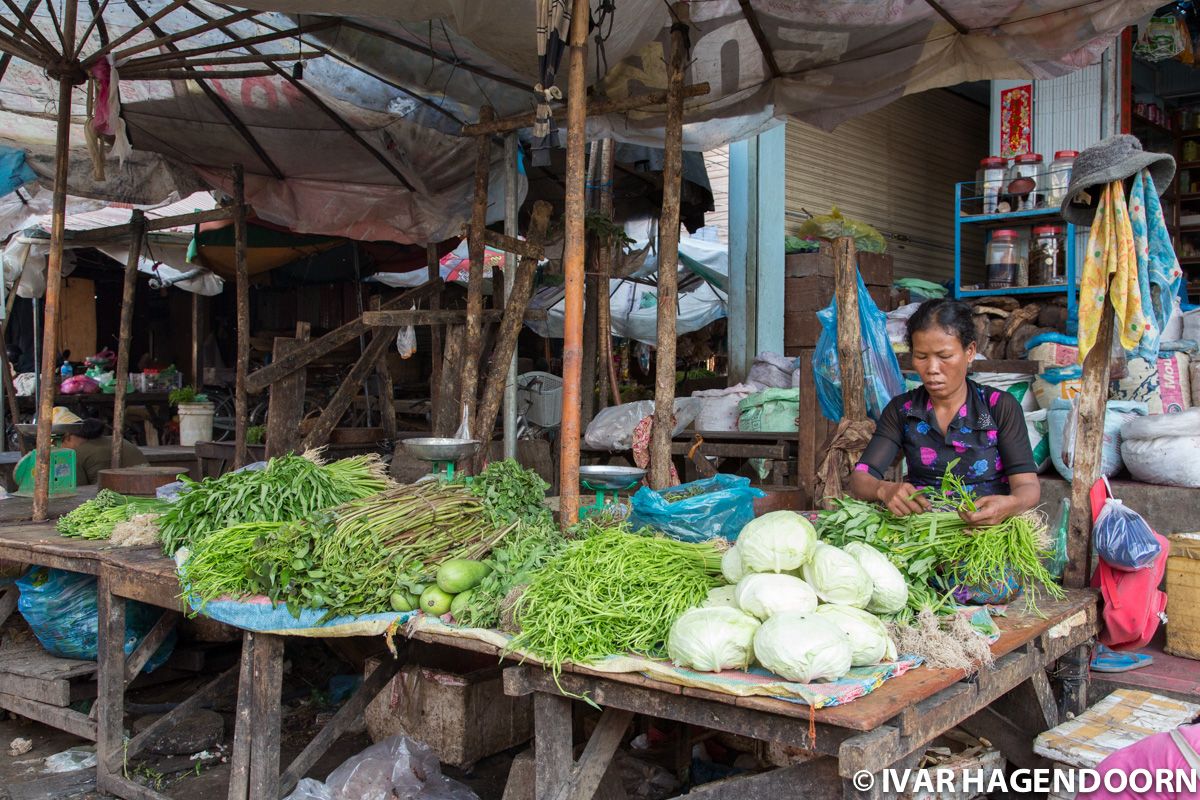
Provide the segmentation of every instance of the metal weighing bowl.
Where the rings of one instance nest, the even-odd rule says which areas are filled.
[[[595,490],[603,489],[618,490],[630,488],[644,477],[646,470],[634,467],[608,466],[581,466],[579,470],[580,482],[588,488]]]
[[[463,439],[430,437],[404,440],[402,443],[408,454],[417,459],[432,462],[446,462],[457,461],[475,452],[479,446],[479,441]]]
[[[78,434],[82,429],[83,423],[66,423],[64,424],[52,424],[51,429],[52,435],[59,436],[70,434]],[[15,427],[22,436],[31,438],[36,437],[37,431],[37,423],[18,423]]]

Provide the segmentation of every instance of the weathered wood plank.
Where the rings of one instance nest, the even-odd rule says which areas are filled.
[[[107,582],[103,578],[99,581],[97,600],[99,624],[98,635],[97,712],[96,769],[98,782],[111,773],[117,771],[123,755],[124,721],[125,666],[126,662],[124,648],[126,625],[126,599],[111,594]]]
[[[566,782],[573,766],[572,741],[572,720],[571,701],[565,697],[538,692],[534,699],[535,773],[535,800],[549,800]]]
[[[5,788],[7,800],[56,800],[68,796],[76,796],[91,791],[96,787],[95,770],[90,768],[59,773],[20,783],[10,784]]]
[[[324,445],[328,440],[330,433],[340,420],[361,388],[362,381],[375,369],[378,362],[390,342],[394,342],[397,328],[379,328],[374,331],[372,339],[341,383],[304,440],[303,449],[310,449]]]
[[[235,404],[235,444],[234,467],[239,468],[249,462],[246,446],[246,432],[248,424],[248,377],[250,346],[250,312],[249,308],[248,245],[247,209],[245,203],[243,166],[238,164],[233,166],[233,183],[235,204],[234,221],[235,235],[236,321]]]
[[[280,796],[280,773],[281,703],[283,660],[283,637],[265,634],[260,636],[253,653],[253,675],[251,725],[251,752],[249,779],[248,800],[277,800]]]
[[[840,237],[833,242],[833,257],[835,269],[835,293],[839,323],[837,327],[837,345],[843,407],[843,419],[856,420],[866,419],[864,387],[864,370],[862,358],[862,340],[858,322],[859,318],[857,287],[857,261],[854,240],[849,237]]]
[[[609,708],[604,710],[596,727],[587,743],[579,761],[574,765],[568,778],[554,795],[557,800],[591,800],[596,792],[634,715],[632,710]]]
[[[369,327],[392,327],[457,324],[469,322],[472,318],[467,309],[411,309],[409,310],[393,310],[365,311],[363,315],[363,323]],[[503,319],[505,312],[497,309],[484,309],[479,312],[479,319],[486,323],[497,323]],[[523,321],[537,321],[547,319],[546,310],[534,309],[525,311],[522,317]]]
[[[155,624],[129,656],[125,663],[124,678],[126,683],[132,682],[142,670],[150,659],[183,618],[180,614],[169,610],[164,610]]]
[[[71,685],[69,680],[36,678],[0,671],[0,693],[10,694],[53,706],[65,707],[71,704]],[[5,667],[4,658],[0,658],[0,668]]]
[[[270,385],[266,436],[267,458],[278,456],[298,449],[301,438],[300,424],[303,417],[304,396],[307,382],[307,370],[299,369],[281,378]],[[297,322],[295,338],[276,337],[273,346],[273,361],[278,361],[295,352],[310,340],[311,326],[307,321]]]
[[[461,382],[461,369],[464,357],[463,349],[465,338],[464,328],[460,325],[449,325],[446,329],[446,336],[441,373],[441,382],[437,393],[439,400],[433,411],[433,436],[444,437],[452,436],[459,426],[461,418],[460,392]]]
[[[140,753],[148,743],[162,733],[174,727],[183,719],[204,704],[219,696],[232,682],[240,667],[236,665],[226,670],[166,714],[160,717],[131,739],[125,750],[127,757],[132,758]],[[111,766],[115,770],[115,764]]]
[[[751,798],[769,798],[773,800],[842,800],[841,780],[837,772],[837,760],[827,756],[797,765],[744,776],[736,776],[694,787],[685,795],[680,795],[677,800],[747,800]]]
[[[131,214],[129,248],[125,267],[119,323],[117,362],[115,368],[116,386],[113,409],[113,432],[110,465],[115,469],[121,466],[126,405],[126,391],[128,383],[132,325],[138,269],[145,231],[145,216],[142,210],[134,209]],[[198,380],[195,385],[201,385]]]
[[[103,774],[97,773],[97,787],[101,792],[128,800],[171,800],[171,798],[115,773]]]
[[[380,401],[381,425],[385,439],[394,440],[397,432],[396,409],[394,393],[394,385],[386,351],[377,362],[376,370],[380,386]],[[380,297],[376,295],[370,298],[370,310],[377,311],[381,309]]]
[[[531,258],[535,260],[540,260],[544,258],[544,246],[539,242],[535,242],[528,238],[524,240],[488,229],[484,230],[484,241],[486,245],[495,249],[515,254],[523,258]]]
[[[62,708],[32,701],[25,698],[0,692],[0,708],[42,723],[91,741],[96,741],[97,729],[96,721],[89,719],[86,715],[67,708]]]
[[[491,139],[485,135],[476,138],[476,150],[472,212],[468,236],[469,263],[464,353],[466,354],[461,385],[461,403],[466,406],[468,420],[474,421],[478,398],[477,394],[479,362],[483,354],[482,347],[483,280],[485,251],[485,237],[491,157]],[[480,108],[479,121],[485,123],[494,119],[494,110],[486,105]]]
[[[240,663],[234,737],[230,758],[230,776],[227,796],[229,800],[247,800],[248,796],[252,744],[251,723],[253,710],[254,658],[254,651],[258,644],[259,634],[244,630]]]

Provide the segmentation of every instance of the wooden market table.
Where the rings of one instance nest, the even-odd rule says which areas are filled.
[[[672,456],[681,460],[683,467],[682,480],[690,481],[719,472],[736,473],[752,459],[761,459],[769,463],[768,483],[775,485],[787,485],[797,451],[797,437],[795,432],[694,431],[688,430],[674,437],[671,446]],[[610,451],[593,449],[583,446],[580,455],[590,463],[613,463],[616,459],[631,465],[629,451]]]
[[[930,742],[958,724],[991,740],[1017,765],[1031,763],[1033,736],[1058,724],[1061,713],[1080,713],[1086,706],[1088,650],[1098,628],[1097,595],[1089,590],[1071,590],[1064,601],[1042,600],[1043,619],[1013,606],[997,620],[1002,635],[992,648],[996,666],[969,677],[959,670],[916,668],[848,704],[814,711],[805,705],[766,697],[742,697],[673,685],[634,674],[611,674],[567,664],[558,681],[539,665],[510,666],[503,675],[508,695],[534,695],[537,799],[587,800],[605,774],[635,712],[813,751],[821,756],[799,765],[695,787],[690,794],[707,798],[782,797],[883,797],[879,792],[856,789],[852,778],[862,770],[876,777],[889,766],[912,767]],[[124,690],[162,639],[145,644],[127,658],[123,651],[126,601],[141,601],[168,611],[146,638],[165,637],[183,609],[174,564],[155,547],[122,548],[60,537],[48,524],[0,525],[0,557],[96,575],[99,580],[98,714],[95,719],[61,708],[48,720],[42,709],[0,697],[0,706],[97,741],[97,789],[130,800],[164,797],[122,776],[120,761],[139,752],[147,741],[214,696],[236,684],[238,695],[229,798],[236,800],[277,800],[288,792],[397,673],[399,660],[384,661],[286,769],[280,770],[280,731],[284,636],[243,631],[242,660],[126,745],[123,740]],[[572,703],[569,695],[589,697],[605,710],[578,763],[572,750]],[[416,640],[500,656],[495,645],[418,629]],[[1056,702],[1045,670],[1056,662],[1063,700]]]

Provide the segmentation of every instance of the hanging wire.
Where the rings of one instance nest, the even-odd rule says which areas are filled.
[[[590,28],[595,31],[596,55],[596,73],[595,84],[600,84],[608,69],[608,64],[605,46],[612,33],[615,21],[615,0],[602,0],[596,10],[596,15],[590,18]],[[604,30],[607,21],[607,31]]]

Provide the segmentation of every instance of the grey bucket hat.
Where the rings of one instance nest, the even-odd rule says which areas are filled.
[[[1169,188],[1175,173],[1175,160],[1171,155],[1144,151],[1139,140],[1132,135],[1122,134],[1106,139],[1082,151],[1075,160],[1067,193],[1061,207],[1061,214],[1068,221],[1079,226],[1091,226],[1103,185],[1132,177],[1148,167],[1159,196]]]

